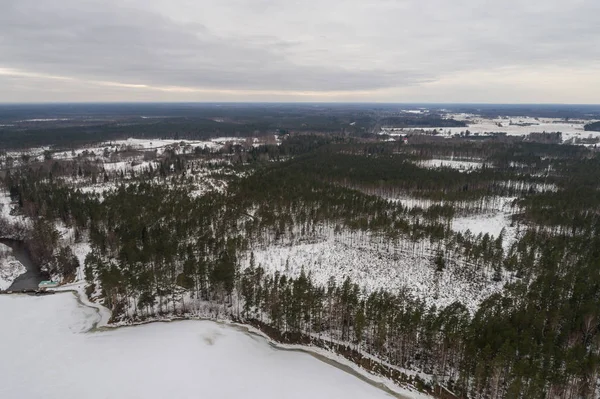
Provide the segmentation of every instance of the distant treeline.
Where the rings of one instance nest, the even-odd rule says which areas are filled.
[[[284,134],[293,132],[339,134],[361,137],[377,132],[379,125],[411,128],[445,127],[467,127],[464,122],[446,119],[435,113],[420,115],[408,114],[398,106],[384,105],[369,105],[253,104],[155,104],[85,105],[12,106],[8,105],[0,106],[0,148],[24,148],[50,145],[62,148],[68,148],[85,144],[132,137],[138,138],[205,139],[222,136],[242,137],[271,134]]]
[[[441,127],[445,128],[454,127],[467,127],[468,125],[463,121],[459,121],[452,119],[443,118],[438,116],[431,116],[428,115],[417,117],[403,116],[391,117],[384,118],[381,122],[382,126],[402,128],[431,128],[435,127],[437,128]]]

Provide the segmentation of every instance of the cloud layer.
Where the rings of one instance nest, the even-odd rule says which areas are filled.
[[[360,0],[305,0],[301,2],[281,0],[57,0],[50,2],[35,0],[0,0],[0,101],[15,101],[214,100],[279,100],[424,101],[522,101],[591,102],[600,87],[600,26],[597,22],[600,6],[598,0],[485,0]],[[584,85],[571,76],[587,79]]]

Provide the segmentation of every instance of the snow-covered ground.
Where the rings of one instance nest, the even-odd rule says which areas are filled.
[[[474,236],[487,234],[496,239],[504,230],[503,245],[506,251],[515,241],[519,230],[518,225],[512,222],[513,207],[516,197],[493,197],[487,205],[490,210],[484,213],[463,216],[454,218],[451,223],[451,227],[454,231],[464,233],[470,231]]]
[[[565,121],[564,119],[550,118],[533,118],[524,116],[520,117],[503,117],[491,119],[469,114],[449,114],[445,117],[467,122],[468,127],[446,128],[441,127],[437,128],[429,128],[426,130],[431,130],[435,129],[449,135],[464,132],[467,130],[472,133],[505,133],[510,136],[523,136],[537,132],[561,132],[564,141],[574,137],[587,138],[591,133],[595,136],[600,136],[600,133],[586,132],[584,129],[585,121]]]
[[[483,167],[484,163],[480,162],[470,161],[462,161],[451,159],[432,159],[428,160],[423,160],[418,162],[417,164],[422,167],[431,169],[442,168],[450,168],[455,169],[461,171],[466,171],[479,169]]]
[[[213,151],[217,151],[227,144],[246,144],[250,146],[257,146],[268,143],[279,144],[279,136],[272,136],[247,138],[227,137],[220,137],[207,140],[184,140],[162,139],[137,139],[131,138],[124,140],[120,140],[103,143],[102,146],[119,147],[124,148],[128,147],[141,150],[155,150],[159,153],[163,152],[166,148],[170,148],[174,149],[176,153],[181,153],[192,152],[194,148],[199,147]]]
[[[394,203],[399,203],[403,206],[409,209],[417,207],[425,210],[436,205],[442,206],[446,204],[454,206],[459,212],[462,210],[476,214],[487,211],[502,211],[508,214],[512,214],[511,209],[516,197],[506,197],[500,196],[488,197],[484,197],[479,200],[473,201],[460,201],[450,202],[434,200],[406,195],[389,195],[382,198]],[[545,188],[540,185],[523,185],[522,187],[534,187]],[[552,188],[550,185],[546,185],[548,190]],[[376,195],[376,193],[366,192],[372,195]]]
[[[5,220],[12,224],[24,224],[29,223],[26,218],[21,215],[13,215],[13,209],[15,206],[12,201],[8,192],[0,189],[0,218]]]
[[[8,289],[15,279],[20,275],[26,272],[26,268],[12,255],[12,249],[4,244],[0,243],[0,290],[4,290]],[[1,358],[1,351],[0,356]]]
[[[479,267],[461,262],[450,261],[442,272],[437,272],[434,264],[435,250],[426,242],[414,245],[407,241],[397,244],[378,243],[366,234],[350,239],[346,236],[330,234],[315,242],[294,243],[293,245],[273,245],[253,250],[256,266],[261,266],[269,272],[279,271],[284,274],[296,277],[300,275],[302,268],[319,285],[326,285],[332,276],[339,285],[347,277],[366,290],[367,294],[382,288],[392,292],[406,290],[430,305],[447,306],[458,300],[474,312],[482,301],[494,293],[502,291],[504,281],[494,282],[490,272],[484,271]],[[251,259],[248,252],[242,261],[242,267],[247,267]]]
[[[38,147],[32,148],[22,151],[9,151],[5,154],[7,158],[13,158],[14,166],[20,165],[23,161],[21,158],[22,155],[27,155],[30,160],[44,160],[44,152],[51,148],[47,146],[42,147]]]
[[[518,225],[512,222],[512,216],[515,210],[513,207],[517,197],[505,197],[498,196],[484,198],[479,201],[472,201],[449,203],[457,209],[459,215],[452,219],[451,225],[451,229],[457,232],[466,233],[468,230],[474,236],[487,234],[497,238],[504,229],[503,244],[504,248],[507,249],[515,242],[518,234]],[[434,205],[444,205],[444,201],[436,201],[406,196],[395,198],[387,198],[389,201],[399,203],[408,208],[419,207],[423,209],[427,209]],[[511,185],[523,190],[532,189],[539,191],[557,191],[557,186],[546,184],[523,183],[522,185]],[[465,211],[468,215],[463,215]]]
[[[469,231],[475,236],[488,234],[496,238],[497,238],[504,229],[503,246],[506,250],[514,242],[517,235],[518,230],[517,226],[512,224],[510,216],[503,212],[493,212],[488,214],[460,217],[453,219],[452,224],[452,229],[455,231],[465,233]]]
[[[466,132],[468,130],[471,134],[476,135],[488,133],[504,133],[510,136],[525,136],[531,133],[551,132],[561,132],[564,141],[574,138],[600,137],[600,133],[596,132],[585,132],[584,125],[590,121],[577,120],[565,121],[564,119],[552,118],[513,117],[485,118],[478,115],[461,113],[463,114],[446,114],[444,117],[466,122],[468,127],[430,127],[421,129],[411,128],[386,128],[382,129],[382,134],[387,134],[393,136],[404,136],[412,131],[418,131],[433,132],[434,130],[439,134],[449,136]]]
[[[142,139],[128,138],[130,139],[113,141],[101,144],[104,146],[117,147],[125,148],[126,147],[130,147],[134,149],[145,150],[152,150],[156,149],[158,152],[162,152],[167,147],[172,147],[177,146],[178,148],[182,148],[182,153],[186,145],[189,145],[195,147],[207,148],[211,150],[217,150],[221,148],[228,139],[218,140],[220,139],[202,141],[194,140],[183,140],[161,139]]]
[[[192,154],[197,147],[210,152],[216,152],[228,144],[242,144],[248,146],[257,146],[265,144],[280,144],[279,136],[266,136],[258,138],[219,137],[206,140],[184,140],[162,139],[140,139],[130,138],[123,140],[116,140],[68,150],[54,150],[48,146],[28,149],[19,151],[10,151],[6,153],[6,158],[11,157],[11,166],[18,166],[35,161],[44,161],[45,152],[49,151],[51,159],[60,160],[67,160],[79,158],[85,158],[89,160],[99,160],[111,166],[108,159],[116,153],[131,150],[141,152],[153,152],[158,156],[162,155],[166,150],[171,150],[177,154]],[[117,170],[122,169],[117,162],[112,162],[111,170]],[[124,167],[131,163],[132,159],[126,159],[122,166]],[[2,164],[4,157],[0,157],[0,164]],[[143,155],[138,153],[138,158]]]
[[[360,378],[325,363],[306,353],[276,349],[265,339],[229,325],[206,321],[185,321],[169,323],[157,323],[140,326],[86,333],[99,319],[98,311],[80,304],[72,294],[57,294],[52,296],[34,297],[17,295],[0,297],[0,311],[3,323],[0,356],[7,361],[0,362],[0,397],[5,398],[137,398],[255,398],[276,399],[311,398],[389,398],[393,396]],[[405,390],[406,398],[426,398],[424,395]]]

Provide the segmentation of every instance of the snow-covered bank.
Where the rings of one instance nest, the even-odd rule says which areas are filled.
[[[24,265],[15,258],[12,253],[12,249],[4,244],[0,243],[0,290],[5,290],[9,288],[17,277],[26,272]]]
[[[377,398],[392,397],[388,393],[335,367],[330,366],[305,353],[276,350],[264,339],[224,324],[207,321],[186,321],[175,323],[156,323],[130,328],[122,328],[92,333],[84,333],[99,322],[100,316],[95,310],[78,303],[73,295],[59,294],[41,298],[17,295],[0,297],[0,312],[3,316],[3,331],[0,343],[0,354],[11,361],[0,362],[0,372],[3,382],[0,386],[0,397],[89,398],[124,397],[132,398],[195,397],[220,398],[256,397],[267,398]],[[408,392],[407,397],[417,398],[426,396]]]
[[[51,289],[51,291],[60,292],[72,292],[76,297],[80,304],[96,310],[98,314],[98,319],[90,328],[99,329],[97,328],[107,327],[111,318],[111,311],[102,305],[91,301],[85,293],[86,283],[83,281],[77,281],[71,284],[67,284]]]

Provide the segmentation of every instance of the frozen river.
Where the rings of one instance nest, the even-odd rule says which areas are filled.
[[[66,293],[42,297],[34,297],[21,295],[0,296],[0,398],[48,398],[52,399],[137,398],[197,398],[201,399],[254,398],[268,399],[305,398],[342,398],[346,399],[391,398],[390,394],[342,370],[327,364],[308,354],[276,349],[263,338],[245,333],[234,327],[208,321],[188,321],[151,324],[105,331],[87,332],[99,319],[97,310],[79,304],[74,295]]]

